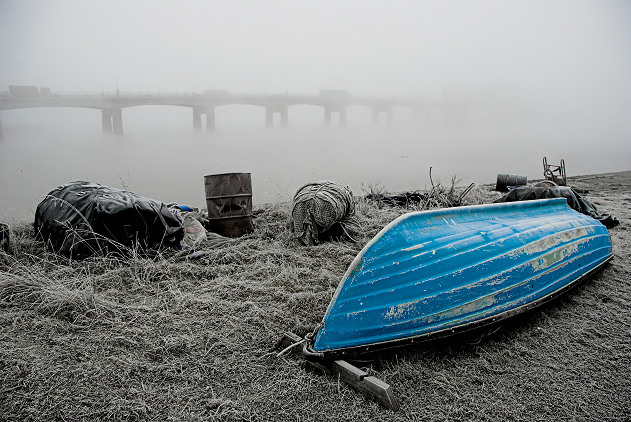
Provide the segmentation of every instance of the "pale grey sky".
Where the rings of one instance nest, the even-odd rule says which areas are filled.
[[[49,87],[54,91],[114,91],[117,81],[122,91],[199,91],[210,88],[246,92],[316,92],[321,88],[343,88],[357,94],[393,94],[398,95],[440,93],[443,88],[455,86],[530,93],[575,100],[587,94],[596,102],[621,101],[631,93],[631,2],[619,0],[429,1],[326,0],[322,1],[268,0],[264,1],[64,0],[0,0],[0,92],[10,85],[29,84]]]
[[[51,187],[79,178],[119,187],[122,179],[140,194],[198,205],[203,201],[202,174],[236,171],[252,171],[256,202],[270,202],[280,196],[289,198],[300,184],[317,179],[331,179],[350,184],[358,193],[361,182],[382,182],[395,191],[422,188],[431,165],[437,178],[456,174],[465,180],[491,183],[499,172],[541,177],[541,157],[557,162],[564,157],[570,175],[630,169],[631,146],[631,1],[623,0],[225,0],[0,0],[0,93],[12,85],[38,85],[61,93],[115,91],[117,82],[122,92],[185,92],[224,88],[233,92],[315,94],[321,89],[345,89],[356,95],[442,95],[444,89],[461,88],[475,95],[467,126],[451,127],[441,123],[439,116],[410,123],[409,109],[396,109],[393,127],[373,126],[368,107],[350,107],[347,129],[325,130],[320,106],[290,106],[289,130],[265,130],[265,111],[260,107],[237,105],[216,107],[217,132],[210,134],[193,133],[191,108],[156,106],[124,108],[125,137],[114,138],[101,135],[101,114],[98,110],[53,108],[2,111],[4,140],[0,145],[0,214],[16,215],[32,208]],[[492,114],[477,113],[485,97],[499,100]]]

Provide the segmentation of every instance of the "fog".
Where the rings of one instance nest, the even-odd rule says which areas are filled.
[[[321,1],[317,2],[267,1],[39,1],[1,0],[0,5],[0,91],[8,91],[10,85],[33,85],[50,88],[53,93],[176,93],[226,89],[229,93],[317,95],[320,89],[343,89],[357,96],[444,99],[454,94],[466,102],[466,114],[454,123],[443,109],[413,118],[408,108],[396,107],[391,125],[383,117],[374,125],[369,107],[349,106],[345,128],[335,118],[331,127],[324,127],[323,108],[309,105],[289,106],[289,127],[265,128],[265,109],[257,106],[233,105],[216,107],[216,131],[193,132],[191,107],[143,106],[123,108],[124,136],[102,135],[101,111],[81,108],[41,108],[0,111],[3,135],[0,145],[0,218],[31,219],[36,205],[50,189],[72,180],[89,180],[165,201],[204,207],[203,174],[251,171],[255,204],[290,199],[297,187],[312,180],[331,179],[349,185],[356,194],[378,183],[393,191],[423,189],[429,185],[428,171],[431,165],[434,178],[448,182],[454,174],[465,183],[493,183],[498,173],[513,173],[541,179],[543,156],[553,163],[565,159],[569,175],[631,170],[631,1]]]

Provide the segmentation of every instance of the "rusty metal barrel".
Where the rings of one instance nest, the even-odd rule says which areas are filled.
[[[237,237],[254,232],[252,213],[252,196],[251,173],[225,173],[204,176],[206,200],[208,211],[208,230],[228,237]]]
[[[523,186],[527,184],[527,176],[512,174],[497,174],[496,191],[508,191],[508,187]]]

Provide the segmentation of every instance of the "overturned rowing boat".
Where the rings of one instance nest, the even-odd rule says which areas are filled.
[[[332,358],[351,353],[361,353],[384,347],[445,336],[472,329],[528,310],[545,302],[567,290],[604,265],[612,256],[611,239],[605,227],[594,219],[570,209],[564,199],[545,200],[483,205],[410,213],[396,219],[378,233],[355,258],[340,283],[316,333],[303,350],[308,359]]]

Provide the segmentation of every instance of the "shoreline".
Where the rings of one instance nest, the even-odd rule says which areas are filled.
[[[597,173],[583,175],[567,176],[567,180],[582,184],[588,181],[593,180],[619,177],[631,179],[631,170],[617,172]],[[35,213],[36,207],[31,210],[23,210],[21,213],[31,212],[33,216],[30,221],[24,218],[8,216],[6,217],[0,214],[0,222],[5,222],[11,226],[15,226],[32,223]],[[259,209],[291,201],[275,201],[273,202],[253,203],[253,209]],[[489,188],[490,191],[494,191],[495,183],[493,183],[476,185],[480,188]],[[542,178],[536,179],[529,179],[527,184],[535,183],[546,180]],[[386,192],[390,194],[395,194],[403,192],[403,191]],[[419,191],[423,192],[427,190],[427,189]],[[356,195],[360,197],[365,195]],[[463,188],[467,186],[459,186]],[[629,188],[631,191],[631,184]],[[133,192],[133,189],[129,191]]]
[[[360,229],[347,228],[356,241],[342,240],[306,247],[291,241],[288,226],[289,208],[279,203],[262,209],[260,224],[252,235],[237,239],[209,237],[193,255],[164,254],[157,260],[134,256],[126,260],[108,257],[80,261],[68,260],[46,251],[30,227],[17,228],[13,255],[0,255],[0,361],[5,368],[0,406],[9,420],[53,419],[262,420],[301,420],[326,408],[326,420],[408,420],[411,415],[427,415],[434,420],[532,420],[536,419],[623,420],[631,418],[630,362],[631,300],[631,171],[570,177],[573,187],[590,190],[587,196],[602,212],[617,216],[621,224],[609,230],[615,258],[600,272],[549,305],[470,338],[407,348],[361,363],[361,369],[392,386],[401,410],[393,413],[359,395],[335,378],[305,369],[302,357],[278,356],[275,346],[285,330],[305,336],[320,322],[339,282],[363,245],[404,210],[362,203],[356,215]]]

